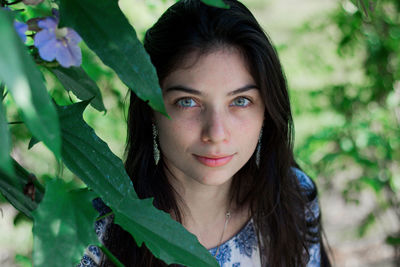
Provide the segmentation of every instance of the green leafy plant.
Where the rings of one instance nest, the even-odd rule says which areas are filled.
[[[350,72],[359,71],[358,78],[350,81],[345,78],[336,80],[320,90],[312,93],[309,97],[316,110],[328,109],[339,119],[335,122],[311,136],[296,150],[304,164],[326,179],[328,183],[344,170],[348,176],[343,187],[342,195],[347,202],[357,203],[362,193],[367,190],[374,193],[377,199],[358,227],[358,236],[363,237],[386,211],[391,210],[400,221],[400,178],[399,174],[400,150],[400,97],[400,2],[396,0],[375,1],[359,0],[339,1],[338,8],[333,11],[328,19],[314,29],[334,33],[331,37],[336,46],[337,54],[344,59],[362,58],[361,62],[357,61],[348,67]],[[395,248],[399,257],[400,253],[399,239],[400,235],[400,227],[394,232],[388,233],[387,242]]]
[[[167,116],[155,70],[136,33],[119,8],[117,1],[71,0],[39,1],[1,1],[0,13],[0,97],[0,192],[12,205],[33,221],[33,233],[34,237],[33,266],[68,266],[78,263],[88,245],[98,245],[117,266],[123,266],[98,240],[93,227],[98,215],[91,202],[99,196],[111,209],[116,223],[130,233],[139,245],[145,243],[155,256],[169,264],[175,263],[190,266],[218,266],[216,261],[197,239],[167,214],[155,208],[151,199],[139,199],[125,170],[121,159],[114,155],[108,146],[83,119],[83,112],[89,104],[99,111],[107,111],[102,99],[101,88],[82,68],[82,55],[78,44],[81,38],[93,53],[116,73],[123,83],[155,110]],[[42,141],[60,163],[65,165],[87,186],[83,189],[65,182],[62,176],[48,179],[45,186],[32,174],[10,156],[12,146],[9,124],[4,103],[9,93],[18,108],[23,124],[27,126],[32,137],[29,143],[29,148]],[[82,101],[74,104],[64,106],[57,104],[42,76],[45,71],[52,73],[62,86]],[[47,17],[29,17],[32,13],[23,4],[38,5],[38,12]],[[206,4],[229,9],[222,0],[206,0]],[[19,260],[26,265],[28,260],[20,255]],[[69,51],[62,47],[55,45],[62,43]]]

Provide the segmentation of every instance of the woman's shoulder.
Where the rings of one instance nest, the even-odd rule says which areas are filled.
[[[291,168],[297,179],[298,181],[303,193],[304,193],[308,201],[306,204],[306,219],[307,221],[311,221],[318,220],[320,213],[320,209],[317,194],[317,189],[316,185],[310,177],[301,170],[299,168],[293,167]]]
[[[302,191],[303,192],[304,192],[308,199],[310,201],[314,200],[317,196],[317,189],[316,185],[312,179],[304,172],[300,169],[296,167],[292,167],[291,170],[294,174],[296,177]]]
[[[300,185],[303,189],[310,190],[315,190],[316,188],[315,184],[310,177],[306,174],[300,169],[296,167],[292,167],[291,169],[297,178]]]

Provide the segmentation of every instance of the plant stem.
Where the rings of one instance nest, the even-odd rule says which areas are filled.
[[[64,165],[62,161],[61,160],[57,160],[57,158],[54,159],[56,159],[57,169],[57,177],[63,177]]]
[[[8,93],[8,92],[7,90],[4,94],[5,95],[2,95],[1,103],[3,100],[4,100]]]
[[[3,93],[5,88],[5,84],[2,82],[0,82],[0,88],[1,102],[4,100],[8,92],[7,90],[3,95]]]
[[[108,258],[110,260],[116,265],[114,266],[121,267],[125,267],[125,265],[120,262],[104,245],[100,245],[100,248],[103,252]]]
[[[37,65],[42,66],[48,67],[51,68],[60,66],[58,62],[47,62],[40,59],[36,59],[38,60],[35,59],[35,61]]]
[[[102,216],[100,216],[100,217],[95,220],[98,221],[102,219],[111,215],[113,215],[113,212],[110,212]]]
[[[16,124],[22,124],[25,122],[21,121],[16,121],[12,122],[9,122],[7,123],[11,125]]]
[[[8,5],[8,6],[17,4],[23,1],[24,0],[16,0],[16,1],[8,3],[5,4]]]

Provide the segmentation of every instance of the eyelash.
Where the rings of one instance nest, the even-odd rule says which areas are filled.
[[[182,101],[188,100],[192,100],[193,102],[197,104],[197,103],[193,98],[189,97],[185,97],[181,98],[175,101],[175,105],[179,108],[184,109],[192,108],[195,106],[188,106],[190,107],[184,106],[181,104],[179,103]]]
[[[195,99],[191,97],[184,97],[176,100],[174,104],[179,108],[184,109],[195,108],[193,107],[199,106],[199,105]],[[237,97],[232,101],[232,103],[239,99],[243,99],[248,102],[247,104],[242,106],[240,105],[235,105],[231,104],[228,106],[233,107],[246,108],[250,106],[253,103],[251,99],[247,97],[241,96]],[[197,106],[184,106],[179,102],[189,100],[193,101],[196,105]]]
[[[248,102],[247,104],[242,106],[243,105],[238,105],[234,107],[246,108],[252,104],[251,98],[250,100],[249,98],[242,96],[240,96],[236,98],[231,102],[233,102],[239,99],[242,99]],[[230,106],[232,106],[231,104]]]

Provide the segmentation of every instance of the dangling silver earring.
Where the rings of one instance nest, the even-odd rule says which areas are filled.
[[[160,151],[158,147],[157,139],[158,135],[158,131],[154,123],[152,124],[153,140],[153,151],[155,164],[158,165],[158,163],[160,159]]]
[[[263,126],[260,131],[258,142],[256,150],[256,164],[259,168],[260,161],[261,145],[262,141],[261,143],[262,138],[263,128]]]

